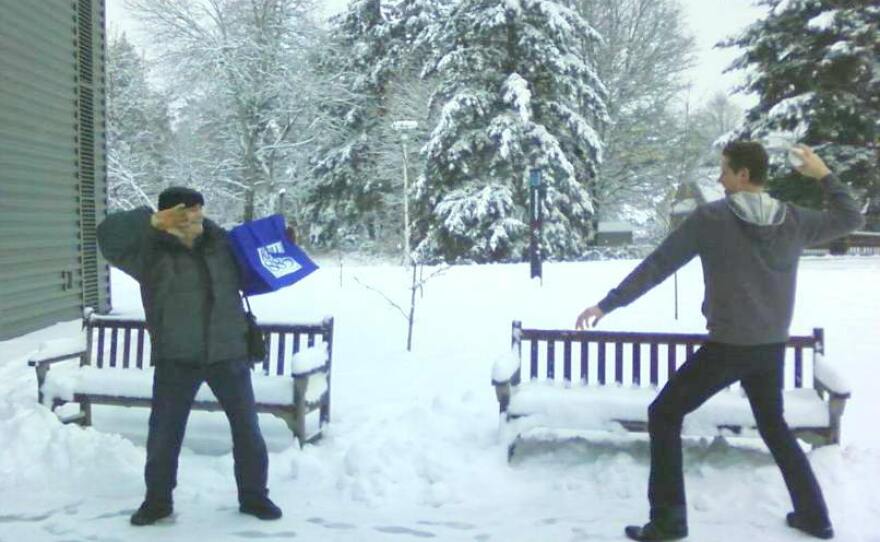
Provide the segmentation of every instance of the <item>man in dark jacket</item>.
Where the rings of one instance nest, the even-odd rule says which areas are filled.
[[[842,236],[864,224],[858,205],[818,156],[805,146],[794,148],[802,163],[797,169],[804,175],[818,180],[826,194],[828,209],[822,212],[776,201],[763,191],[769,158],[759,143],[739,141],[728,144],[722,152],[720,183],[724,186],[727,198],[698,207],[667,239],[597,305],[585,309],[576,320],[578,330],[596,324],[604,315],[637,299],[694,257],[701,258],[705,287],[703,309],[710,338],[669,380],[648,410],[651,445],[651,466],[649,484],[650,521],[643,526],[628,526],[624,533],[633,540],[671,540],[687,537],[686,505],[682,468],[681,431],[684,416],[729,385],[739,380],[749,400],[759,432],[781,470],[795,509],[787,518],[788,525],[822,539],[834,537],[823,495],[807,460],[783,418],[782,389],[785,345],[793,312],[798,261],[804,247]]]
[[[239,292],[239,274],[225,229],[202,217],[203,197],[198,191],[173,186],[160,194],[158,213],[145,207],[108,216],[98,227],[98,243],[106,259],[139,282],[147,326],[150,334],[152,363],[155,367],[145,469],[146,495],[143,503],[130,519],[133,525],[151,524],[173,513],[172,492],[176,485],[178,458],[189,413],[197,391],[203,382],[207,382],[226,414],[232,431],[235,475],[241,512],[263,519],[279,519],[283,513],[267,496],[267,450],[259,427],[250,373],[246,339],[247,323]]]

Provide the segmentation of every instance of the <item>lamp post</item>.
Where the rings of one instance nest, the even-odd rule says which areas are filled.
[[[531,220],[530,229],[531,234],[530,243],[530,278],[538,277],[542,280],[542,258],[540,242],[542,223],[542,207],[541,203],[544,189],[542,183],[540,168],[532,168],[529,173],[529,183],[531,196],[530,215]]]
[[[392,128],[400,133],[403,156],[403,182],[404,232],[404,264],[408,266],[411,261],[410,236],[410,227],[408,199],[408,165],[407,144],[408,136],[407,131],[415,129],[418,125],[417,121],[411,120],[401,120],[392,123]]]

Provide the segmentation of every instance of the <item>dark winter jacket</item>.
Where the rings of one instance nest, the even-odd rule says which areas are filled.
[[[647,258],[598,304],[605,313],[632,302],[696,256],[700,257],[703,270],[705,293],[702,309],[706,317],[710,340],[739,345],[753,345],[786,342],[793,314],[797,268],[800,255],[805,247],[842,236],[864,224],[858,206],[846,186],[830,174],[820,181],[828,200],[828,210],[818,211],[780,202],[764,194],[739,193],[699,207]]]
[[[165,363],[204,364],[246,359],[246,319],[239,292],[239,273],[225,230],[209,220],[204,220],[204,232],[190,249],[174,236],[152,227],[150,223],[151,210],[145,207],[110,215],[98,226],[98,243],[107,261],[139,281],[146,320],[151,338],[153,364]]]

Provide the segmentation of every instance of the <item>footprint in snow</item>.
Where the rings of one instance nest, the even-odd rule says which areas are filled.
[[[325,527],[325,528],[332,529],[347,530],[356,528],[356,526],[351,524],[339,522],[335,522],[327,521],[322,518],[314,517],[307,519],[308,522]]]
[[[476,528],[476,526],[468,523],[451,521],[436,521],[422,520],[422,521],[417,522],[422,525],[433,526],[445,527],[453,529],[462,530],[471,530]]]
[[[382,527],[374,527],[375,530],[388,534],[400,534],[414,536],[420,538],[434,538],[437,536],[430,532],[417,530],[404,527],[392,526],[384,526]]]
[[[240,531],[233,534],[239,537],[246,538],[266,539],[270,538],[274,539],[279,538],[293,538],[297,536],[296,532],[291,531],[275,532],[270,532],[254,531],[248,530],[250,531]]]

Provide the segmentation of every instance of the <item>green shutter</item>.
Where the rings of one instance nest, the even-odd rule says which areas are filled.
[[[79,318],[84,304],[107,309],[109,294],[106,264],[98,258],[94,237],[95,221],[106,209],[103,110],[103,69],[104,29],[103,3],[99,0],[42,0],[38,1],[0,0],[0,185],[0,339],[6,339],[59,321]]]

